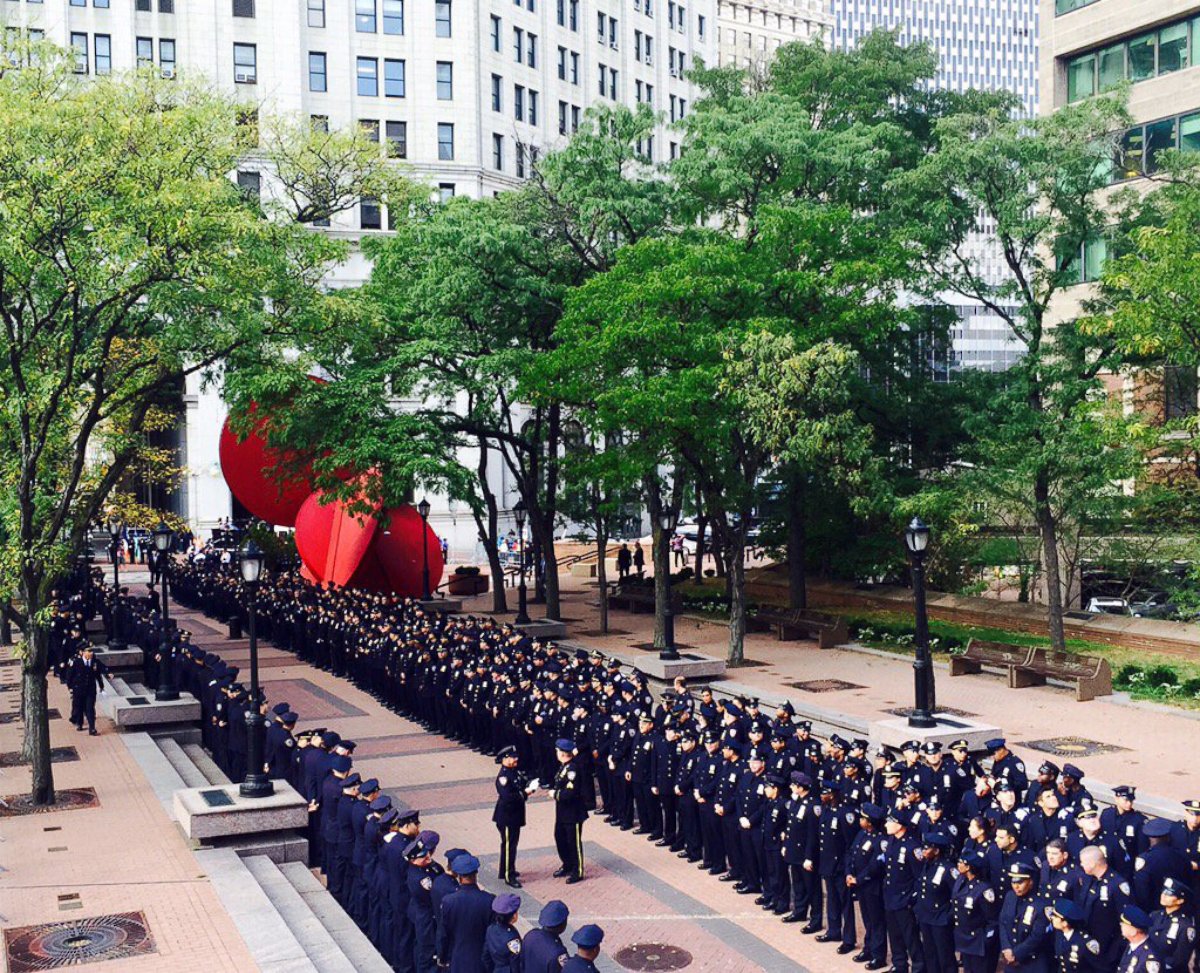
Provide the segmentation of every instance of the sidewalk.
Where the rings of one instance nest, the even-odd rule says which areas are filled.
[[[79,758],[53,764],[59,798],[71,799],[70,789],[93,788],[95,799],[79,794],[83,805],[12,817],[0,809],[0,923],[10,941],[17,927],[64,922],[86,922],[95,917],[141,912],[152,939],[153,952],[95,964],[98,972],[137,971],[149,973],[193,973],[197,970],[244,973],[258,969],[174,822],[170,820],[109,720],[98,719],[99,737],[76,732],[69,722],[70,698],[57,679],[50,679],[50,704],[62,714],[50,723],[53,748],[73,747]],[[27,795],[31,781],[28,768],[5,766],[0,772],[0,796]],[[0,723],[0,749],[7,758],[20,748],[23,725],[14,719]],[[19,690],[0,692],[0,714],[16,714],[19,704]],[[0,688],[14,683],[19,678],[19,665],[0,666]],[[13,658],[11,646],[0,649],[0,661]]]
[[[935,669],[938,702],[1000,726],[1031,772],[1044,760],[1075,763],[1088,774],[1111,785],[1135,784],[1141,793],[1178,801],[1200,797],[1200,772],[1189,750],[1199,729],[1196,720],[1182,711],[1177,715],[1160,706],[1124,702],[1121,695],[1078,704],[1069,690],[1050,687],[1010,690],[999,676],[979,675],[950,679],[945,668]],[[772,633],[753,633],[746,636],[745,657],[752,664],[729,671],[726,678],[772,699],[789,698],[871,721],[891,717],[890,710],[913,705],[912,658],[846,650],[818,650],[812,641],[778,642]],[[563,578],[563,614],[569,622],[568,640],[630,660],[646,651],[632,646],[652,641],[654,615],[609,612],[610,635],[599,636],[598,589],[594,580]],[[727,623],[686,615],[675,619],[675,639],[681,647],[724,658],[728,644]],[[464,611],[482,614],[491,606],[490,594],[467,601]],[[1029,747],[1029,743],[1051,740],[1066,744],[1055,752]],[[1061,740],[1070,736],[1101,745],[1102,752],[1090,753],[1094,746]],[[851,685],[838,689],[828,680],[841,680]],[[816,682],[807,692],[793,684]],[[540,606],[531,606],[531,615],[538,618]]]

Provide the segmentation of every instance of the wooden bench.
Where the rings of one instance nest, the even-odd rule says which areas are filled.
[[[655,593],[653,588],[643,588],[616,587],[608,595],[608,605],[610,609],[624,609],[636,614],[640,612],[655,612]]]
[[[747,617],[747,627],[752,630],[765,631],[774,630],[780,642],[808,637],[816,640],[820,649],[833,648],[849,641],[848,626],[843,618],[828,613],[807,609],[786,610],[782,609],[762,609]]]
[[[1010,674],[1010,686],[1014,688],[1045,685],[1048,678],[1074,683],[1077,701],[1089,701],[1099,696],[1112,695],[1112,675],[1110,666],[1104,658],[1056,651],[1046,648],[1038,648],[1033,650],[1029,659],[1023,664],[1014,667]]]
[[[964,653],[950,657],[950,673],[951,677],[967,674],[978,674],[985,667],[1001,670],[1008,675],[1010,687],[1013,686],[1012,673],[1016,667],[1028,664],[1034,652],[1033,648],[1016,646],[1009,644],[970,639]]]

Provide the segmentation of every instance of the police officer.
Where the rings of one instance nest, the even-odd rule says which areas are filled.
[[[561,939],[569,917],[569,910],[561,900],[551,900],[541,910],[538,920],[538,927],[530,930],[524,937],[522,948],[522,973],[559,973],[568,956],[568,952]]]
[[[493,896],[478,887],[476,879],[480,864],[476,856],[465,854],[454,859],[454,868],[459,884],[458,890],[442,899],[440,924],[438,928],[437,955],[438,967],[456,973],[478,973],[488,928],[491,923]]]
[[[1004,738],[994,738],[985,742],[985,746],[992,758],[991,774],[996,780],[1003,779],[1011,784],[1019,802],[1029,784],[1023,762],[1008,749]]]
[[[967,849],[960,855],[957,868],[959,873],[952,891],[954,915],[954,946],[959,955],[964,973],[995,973],[999,951],[997,920],[1000,904],[994,889],[983,877],[987,870],[987,859],[979,851]]]
[[[1085,912],[1087,929],[1100,942],[1103,961],[1109,969],[1114,967],[1123,950],[1123,943],[1120,933],[1120,917],[1122,909],[1130,901],[1131,887],[1108,866],[1104,850],[1096,845],[1082,848],[1079,859],[1085,878],[1077,900]]]
[[[1059,899],[1053,907],[1050,916],[1054,934],[1054,954],[1057,973],[1103,973],[1100,958],[1101,948],[1099,942],[1089,935],[1083,927],[1085,917],[1082,909],[1071,899]]]
[[[1011,887],[1004,899],[999,918],[999,933],[1002,969],[1006,971],[1019,971],[1033,973],[1051,973],[1050,957],[1052,953],[1051,929],[1048,916],[1049,903],[1036,893],[1033,882],[1036,869],[1027,863],[1016,861],[1010,865],[1007,875]]]
[[[888,815],[885,824],[886,836],[881,845],[883,872],[883,895],[887,932],[892,958],[892,970],[896,973],[908,973],[910,960],[919,969],[922,963],[918,933],[913,909],[916,890],[916,879],[920,863],[917,839],[909,833],[905,821],[894,808]]]
[[[1149,937],[1150,917],[1136,905],[1127,904],[1122,911],[1120,919],[1120,930],[1126,946],[1116,969],[1120,973],[1161,973],[1162,965]]]
[[[782,851],[784,865],[788,872],[791,898],[791,911],[782,920],[787,924],[806,920],[809,924],[804,929],[811,933],[821,927],[822,899],[820,893],[820,879],[817,871],[818,825],[815,802],[810,794],[814,782],[806,772],[794,771],[790,776],[791,797],[787,803],[787,823]]]
[[[431,973],[435,970],[436,924],[433,912],[432,897],[433,882],[443,870],[434,860],[434,855],[440,842],[440,834],[432,831],[423,831],[405,848],[404,855],[408,862],[406,879],[408,891],[408,903],[406,917],[413,930],[413,963],[417,973]]]
[[[1149,913],[1158,907],[1160,893],[1166,879],[1172,879],[1182,884],[1189,884],[1191,880],[1189,863],[1182,853],[1171,847],[1169,842],[1172,826],[1166,819],[1156,818],[1146,823],[1143,832],[1149,847],[1134,861],[1135,870],[1132,883],[1134,900],[1143,911]]]
[[[592,924],[583,926],[572,935],[571,940],[577,947],[576,955],[567,960],[562,969],[563,973],[598,973],[598,969],[595,965],[595,959],[599,956],[601,943],[604,937],[604,932],[599,926]]]
[[[89,736],[97,736],[95,707],[97,694],[103,687],[103,679],[107,672],[107,666],[94,656],[94,648],[90,642],[83,642],[80,653],[72,658],[66,669],[66,682],[70,691],[71,701],[70,721],[78,731],[83,731],[83,721],[87,720]]]
[[[502,748],[497,755],[497,761],[501,766],[495,782],[497,799],[492,818],[500,834],[501,844],[500,849],[499,878],[512,888],[521,888],[516,867],[516,859],[521,830],[526,822],[526,801],[533,790],[525,774],[519,767],[519,756],[516,746],[510,745]]]
[[[858,817],[854,810],[843,806],[841,799],[842,783],[836,779],[826,779],[821,786],[821,806],[816,809],[818,820],[818,842],[817,863],[825,894],[825,912],[827,925],[824,933],[815,939],[819,942],[840,941],[838,952],[843,955],[852,951],[856,941],[852,901],[845,881],[847,851],[853,840]]]
[[[863,947],[853,960],[865,963],[868,970],[875,970],[886,966],[887,940],[882,894],[882,870],[880,866],[881,829],[886,816],[884,809],[868,801],[859,808],[859,825],[846,855],[845,882],[850,900],[858,902],[864,930]],[[847,922],[853,923],[852,913]]]
[[[957,966],[954,955],[953,923],[953,904],[952,900],[955,872],[949,858],[953,842],[943,833],[933,832],[924,835],[914,909],[927,973],[956,973]]]
[[[1195,919],[1187,914],[1185,906],[1192,893],[1186,884],[1169,877],[1164,882],[1160,898],[1161,907],[1152,913],[1149,933],[1152,945],[1161,960],[1163,973],[1187,973],[1188,965],[1196,946],[1196,932]]]
[[[559,738],[556,743],[556,753],[559,764],[555,777],[551,794],[555,802],[555,816],[554,837],[562,866],[554,873],[555,877],[566,877],[567,884],[574,884],[584,879],[584,860],[582,840],[582,827],[588,816],[582,800],[581,783],[575,763],[575,743],[567,738]]]
[[[487,930],[482,958],[482,970],[486,973],[522,973],[522,940],[515,927],[519,915],[520,897],[510,893],[497,896],[493,901],[492,908],[495,918]]]

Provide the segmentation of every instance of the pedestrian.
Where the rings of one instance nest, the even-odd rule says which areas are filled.
[[[619,580],[623,581],[629,576],[632,559],[632,555],[627,543],[623,541],[617,555],[617,564]]]
[[[633,553],[633,567],[639,578],[644,576],[645,554],[639,540],[635,542]]]
[[[95,706],[98,693],[103,690],[103,680],[108,670],[104,663],[94,657],[94,648],[89,641],[82,645],[80,653],[73,658],[67,666],[66,681],[71,697],[71,710],[70,721],[78,731],[82,731],[84,719],[87,721],[89,735],[94,736],[98,735],[95,726]]]

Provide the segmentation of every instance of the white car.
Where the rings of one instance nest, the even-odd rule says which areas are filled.
[[[1112,597],[1092,597],[1086,605],[1086,611],[1091,612],[1118,615],[1127,615],[1131,614],[1128,601],[1124,598]]]

